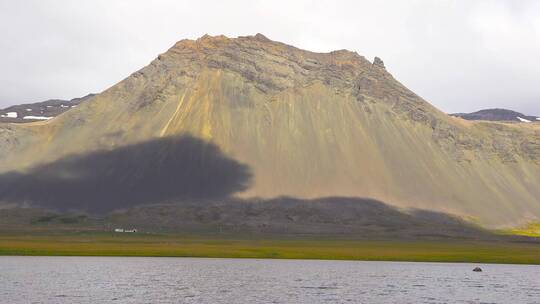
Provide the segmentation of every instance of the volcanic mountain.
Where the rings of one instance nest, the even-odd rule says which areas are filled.
[[[196,40],[181,40],[145,67],[103,92],[92,97],[77,107],[47,121],[24,124],[0,124],[0,202],[39,204],[41,200],[55,202],[55,192],[69,191],[67,198],[58,199],[66,209],[80,199],[86,202],[83,207],[102,206],[110,193],[120,189],[109,203],[123,208],[132,202],[157,201],[189,197],[219,198],[223,195],[266,198],[286,196],[310,199],[339,196],[373,198],[398,207],[427,209],[465,216],[485,225],[496,226],[515,224],[540,218],[540,126],[536,124],[512,124],[468,121],[446,115],[394,79],[378,57],[372,63],[356,53],[344,50],[327,53],[314,53],[270,40],[260,34],[253,36],[234,38],[205,36]],[[200,169],[212,167],[211,175],[201,175]],[[186,191],[170,191],[175,182]],[[83,199],[88,193],[99,194],[92,199]]]

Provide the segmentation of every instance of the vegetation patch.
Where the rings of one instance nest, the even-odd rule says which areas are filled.
[[[534,222],[536,223],[531,223],[526,225],[526,226],[510,229],[503,231],[503,233],[508,234],[525,236],[534,237],[540,237],[540,222]]]
[[[243,258],[323,259],[336,260],[373,260],[398,261],[495,263],[540,264],[540,244],[536,243],[503,241],[497,242],[475,241],[444,241],[363,240],[343,239],[317,239],[305,237],[292,237],[288,238],[272,237],[263,238],[211,235],[147,234],[141,233],[131,234],[88,232],[79,233],[75,232],[44,232],[31,235],[20,233],[8,233],[0,234],[0,255],[47,255],[70,256],[154,256],[187,257]]]
[[[76,224],[86,222],[84,221],[88,219],[88,216],[84,215],[73,215],[67,214],[63,215],[57,214],[50,214],[46,215],[43,215],[35,218],[31,220],[31,224],[37,225],[42,224]]]

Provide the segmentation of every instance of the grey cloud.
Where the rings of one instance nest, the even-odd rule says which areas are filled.
[[[261,32],[273,39],[314,51],[327,51],[346,48],[370,58],[379,55],[396,78],[439,108],[448,112],[471,111],[488,107],[504,107],[540,116],[540,59],[540,1],[487,0],[393,1],[242,1],[106,0],[84,1],[54,0],[0,0],[0,27],[2,31],[0,42],[0,107],[15,103],[37,101],[52,98],[71,98],[103,90],[145,65],[180,39],[199,37],[206,33],[233,37]]]

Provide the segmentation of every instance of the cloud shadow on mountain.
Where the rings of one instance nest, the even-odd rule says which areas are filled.
[[[61,211],[70,210],[78,210],[100,213],[133,206],[185,199],[193,199],[202,200],[224,198],[249,187],[252,176],[250,168],[223,154],[217,145],[189,136],[162,138],[109,150],[98,151],[82,155],[72,155],[50,163],[37,166],[23,173],[14,171],[0,175],[0,202],[17,203],[54,209]]]

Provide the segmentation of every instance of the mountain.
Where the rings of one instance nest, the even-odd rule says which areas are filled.
[[[525,115],[521,113],[510,110],[504,109],[486,109],[471,113],[460,113],[450,114],[453,116],[462,118],[468,120],[474,120],[497,121],[508,121],[529,123],[530,122],[536,122],[540,121],[540,117]]]
[[[57,116],[87,100],[93,97],[96,94],[88,94],[86,96],[69,100],[52,99],[41,102],[27,104],[15,105],[0,110],[0,122],[17,123],[33,122],[43,120],[47,120]]]
[[[258,35],[235,38],[205,36],[195,40],[181,40],[146,66],[105,91],[92,97],[77,107],[50,120],[26,124],[0,124],[0,200],[7,204],[33,204],[67,209],[106,210],[136,206],[145,202],[177,201],[186,199],[225,200],[230,197],[270,199],[285,196],[297,199],[321,199],[335,196],[374,199],[399,208],[416,208],[459,215],[488,226],[512,225],[540,218],[540,126],[536,124],[512,124],[466,121],[441,112],[393,78],[379,57],[371,62],[356,53],[344,50],[315,54]],[[214,192],[212,186],[232,178],[231,187]],[[195,176],[196,183],[189,182],[189,176]],[[123,198],[109,193],[124,193]]]

